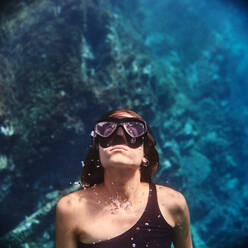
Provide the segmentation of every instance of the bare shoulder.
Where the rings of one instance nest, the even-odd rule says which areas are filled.
[[[157,191],[159,196],[161,196],[161,200],[167,202],[168,202],[176,207],[183,207],[186,203],[185,196],[184,198],[183,194],[169,187],[160,185],[156,185]]]
[[[158,197],[159,205],[163,207],[161,208],[166,208],[176,222],[185,217],[185,215],[188,215],[188,209],[187,204],[185,198],[182,193],[179,192],[169,187],[160,185],[156,185]]]
[[[59,214],[70,214],[75,213],[75,209],[76,210],[79,208],[85,207],[84,206],[87,199],[87,195],[89,194],[83,190],[78,190],[62,197],[58,202],[57,204],[56,211]]]

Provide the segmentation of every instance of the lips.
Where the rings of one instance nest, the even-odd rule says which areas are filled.
[[[118,150],[122,150],[126,151],[128,150],[124,147],[126,146],[122,146],[118,145],[117,146],[113,146],[110,150],[111,151]]]

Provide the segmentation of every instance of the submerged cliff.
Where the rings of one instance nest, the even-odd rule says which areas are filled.
[[[105,111],[119,107],[134,109],[148,121],[157,140],[161,163],[155,181],[172,187],[185,194],[191,211],[192,233],[195,247],[244,247],[247,237],[248,224],[246,219],[247,211],[247,158],[246,98],[241,94],[248,88],[244,79],[247,59],[247,45],[239,36],[232,34],[235,28],[230,21],[234,17],[242,19],[234,10],[227,14],[220,4],[216,5],[217,13],[222,15],[222,23],[212,18],[217,14],[207,9],[209,2],[198,6],[194,0],[177,3],[170,1],[158,1],[151,5],[151,1],[133,1],[95,0],[75,1],[71,0],[51,1],[46,0],[36,1],[23,0],[18,2],[12,1],[3,5],[0,18],[0,166],[1,191],[0,195],[1,209],[1,247],[54,247],[54,206],[62,191],[70,188],[70,183],[80,178],[81,163],[89,146],[89,134],[95,120]]]

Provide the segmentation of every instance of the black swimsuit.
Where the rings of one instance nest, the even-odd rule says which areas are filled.
[[[158,205],[156,187],[154,184],[149,184],[149,196],[147,204],[144,212],[140,218],[135,225],[125,232],[113,238],[99,242],[88,244],[83,243],[79,242],[78,247],[81,248],[147,248],[170,248],[172,241],[172,228],[166,221],[163,217],[161,213]]]

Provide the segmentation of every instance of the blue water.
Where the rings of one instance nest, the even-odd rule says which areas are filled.
[[[93,123],[105,111],[119,107],[131,108],[139,113],[148,121],[157,140],[160,157],[160,169],[154,177],[155,181],[172,187],[184,194],[188,203],[191,217],[192,233],[195,248],[245,248],[248,244],[248,221],[247,217],[248,191],[248,130],[247,126],[248,108],[248,83],[247,79],[248,63],[248,12],[246,1],[202,0],[156,0],[118,1],[111,0],[76,2],[70,1],[42,1],[20,1],[19,5],[12,1],[1,4],[0,15],[0,182],[1,187],[0,202],[3,207],[0,214],[2,220],[0,236],[4,236],[23,220],[42,207],[52,197],[49,193],[70,187],[70,182],[80,179],[81,165],[89,144],[89,136]],[[42,219],[25,241],[30,247],[54,247],[54,209],[48,215],[49,221]]]

